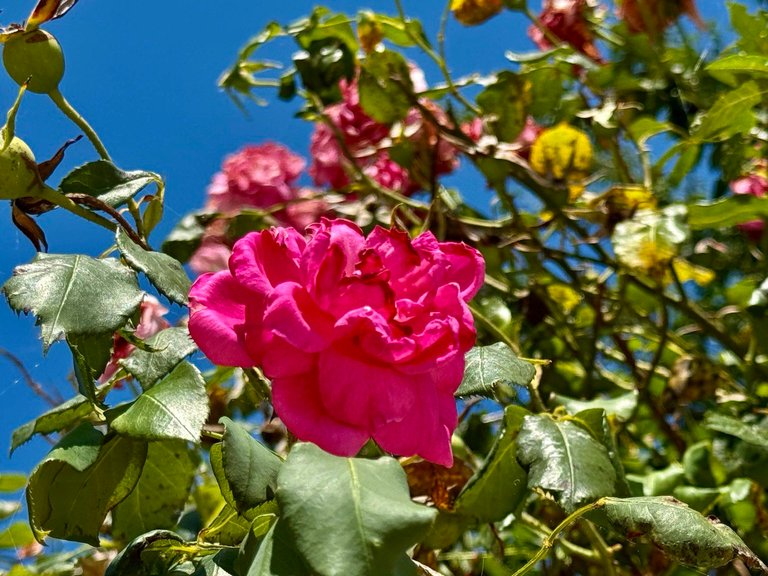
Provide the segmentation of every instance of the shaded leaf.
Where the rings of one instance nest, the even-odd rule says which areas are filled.
[[[112,428],[121,434],[147,440],[176,439],[195,443],[199,441],[200,432],[208,414],[208,399],[205,387],[205,381],[197,368],[187,362],[183,362],[162,380],[141,394],[130,407],[112,421]]]
[[[188,295],[191,283],[180,262],[167,254],[145,250],[130,239],[120,227],[115,235],[118,248],[132,268],[145,274],[150,281],[160,292],[171,300],[181,305],[186,305],[188,301]]]
[[[283,463],[282,459],[251,436],[244,427],[228,418],[222,418],[225,429],[221,444],[223,469],[238,510],[243,512],[273,498],[277,485],[278,472]]]
[[[763,426],[746,423],[736,418],[715,412],[710,412],[705,416],[704,425],[708,429],[713,430],[736,437],[750,444],[768,448],[768,428]]]
[[[731,529],[713,517],[705,517],[676,499],[669,497],[639,497],[626,499],[612,498],[604,498],[604,513],[612,527],[630,539],[642,535],[647,537],[670,557],[683,564],[708,569],[722,566],[737,558],[745,562],[748,566],[768,572],[766,567]]]
[[[403,552],[419,541],[434,519],[435,510],[413,503],[410,498],[404,472],[395,459],[386,457],[375,460],[333,457],[312,444],[301,443],[294,446],[279,473],[277,497],[284,521],[299,551],[313,571],[323,576],[340,575],[390,575]],[[334,519],[334,529],[327,530],[329,517]]]
[[[67,334],[67,340],[73,359],[75,377],[77,381],[79,392],[95,405],[101,404],[97,396],[96,383],[110,360],[114,339],[113,333],[109,332],[104,334],[83,335]]]
[[[89,424],[83,424],[63,439],[33,471],[27,489],[27,501],[31,525],[37,539],[41,541],[49,535],[55,537],[98,545],[98,534],[107,513],[130,493],[139,478],[147,452],[147,443],[118,436],[104,442],[104,437]]]
[[[287,529],[285,521],[279,521],[273,524],[261,542],[255,555],[249,565],[247,571],[242,573],[246,576],[310,576],[311,572],[296,549],[293,537]]]
[[[199,246],[205,231],[205,225],[213,217],[200,214],[188,214],[179,221],[166,238],[161,247],[162,251],[182,263],[186,263]]]
[[[455,392],[455,396],[467,396],[476,395],[488,397],[493,397],[495,389],[501,381],[512,386],[528,386],[535,375],[535,369],[531,363],[519,359],[506,344],[500,342],[489,346],[477,346],[473,348],[466,354],[464,376],[459,389]]]
[[[490,118],[489,124],[500,141],[507,142],[512,142],[517,138],[524,128],[527,116],[527,104],[529,100],[528,88],[525,81],[512,72],[505,71],[498,74],[497,81],[484,89],[477,97],[477,103],[484,115]]]
[[[126,358],[119,361],[120,365],[133,376],[137,379],[144,390],[148,390],[173,370],[186,357],[193,353],[197,348],[186,328],[172,328],[163,330],[144,341],[150,350],[136,349]]]
[[[186,555],[183,539],[175,533],[164,530],[154,530],[138,537],[128,544],[113,560],[107,568],[104,576],[149,576],[153,574],[166,574],[168,568]]]
[[[614,494],[616,482],[616,472],[609,456],[608,450],[589,433],[573,422],[553,420],[549,415],[526,416],[518,437],[518,460],[528,468],[528,487],[541,489],[556,494],[556,499],[567,513],[571,513],[578,507],[601,497]]]
[[[131,494],[113,510],[113,536],[119,540],[127,541],[153,529],[169,529],[174,527],[187,501],[196,472],[199,458],[196,451],[190,449],[185,442],[179,441],[150,442],[145,463],[139,480]]]
[[[407,62],[401,54],[388,50],[378,52],[371,52],[366,58],[361,67],[358,82],[360,104],[366,113],[375,120],[384,124],[388,124],[405,119],[411,106],[410,94],[414,91]]]
[[[80,395],[44,413],[33,420],[19,427],[12,432],[11,454],[21,445],[28,441],[34,434],[48,434],[69,428],[87,418],[93,411],[93,406],[86,397]],[[22,475],[20,488],[25,485],[26,480]]]
[[[64,335],[92,335],[113,332],[124,325],[130,316],[134,314],[141,302],[144,293],[138,288],[135,274],[112,258],[99,260],[82,255],[66,255],[38,254],[31,263],[16,267],[12,276],[2,288],[11,307],[18,312],[33,313],[41,327],[44,351],[56,340]]]
[[[105,203],[113,207],[120,207],[146,187],[153,183],[162,186],[162,179],[156,173],[141,171],[123,171],[107,160],[97,160],[76,168],[64,177],[60,184],[60,191],[66,194],[71,193],[87,194],[98,198]]]
[[[457,499],[454,509],[456,513],[471,517],[482,523],[500,521],[513,512],[528,493],[527,478],[526,472],[518,462],[516,457],[517,447],[516,439],[526,416],[531,413],[519,406],[509,406],[505,409],[503,428],[495,444],[483,464],[467,484]]]

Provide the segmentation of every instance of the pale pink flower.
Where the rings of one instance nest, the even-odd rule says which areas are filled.
[[[229,223],[227,219],[216,219],[207,226],[200,243],[189,261],[190,267],[197,275],[208,272],[214,272],[225,269],[228,264],[228,260],[231,254],[231,244],[228,240],[226,235]]]
[[[171,326],[164,316],[169,311],[154,296],[146,294],[140,306],[140,318],[133,335],[142,340],[144,340]],[[119,360],[127,358],[136,348],[116,332],[113,341],[112,356],[99,379],[99,383],[105,383],[119,370]]]
[[[207,211],[229,212],[236,211],[246,207],[266,208],[292,200],[297,196],[293,183],[298,178],[305,166],[305,160],[279,144],[269,142],[261,145],[247,146],[236,153],[228,156],[223,162],[222,171],[215,175],[208,189],[208,199],[206,205]]]
[[[310,227],[308,239],[291,228],[274,228],[245,236],[235,244],[228,270],[199,277],[190,291],[190,334],[211,361],[225,366],[260,367],[271,381],[275,411],[294,435],[337,455],[354,456],[370,437],[390,453],[419,456],[448,467],[452,463],[451,435],[458,422],[453,394],[462,380],[465,353],[472,347],[476,335],[468,302],[484,282],[484,262],[479,252],[459,242],[438,242],[429,231],[411,240],[405,232],[376,227],[367,238],[351,221],[324,219]]]
[[[731,190],[737,195],[750,195],[758,197],[764,197],[768,191],[768,179],[762,175],[756,174],[753,174],[740,178],[730,183]],[[760,240],[764,232],[765,224],[763,220],[754,220],[737,225],[738,228],[749,237],[752,241],[756,242]]]

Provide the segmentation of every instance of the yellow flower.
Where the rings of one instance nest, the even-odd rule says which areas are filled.
[[[457,20],[465,25],[476,25],[485,21],[500,12],[503,6],[501,0],[451,0],[450,8]]]
[[[582,181],[587,177],[591,170],[593,158],[593,150],[591,142],[587,134],[580,130],[571,126],[566,122],[561,122],[555,126],[542,131],[531,148],[530,163],[534,171],[553,180],[567,183],[572,201],[583,192]]]

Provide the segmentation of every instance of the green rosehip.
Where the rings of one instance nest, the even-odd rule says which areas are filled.
[[[40,29],[11,35],[6,42],[3,51],[3,62],[6,70],[16,83],[22,86],[29,78],[28,90],[37,93],[48,94],[56,90],[63,76],[65,66],[63,53],[60,44],[50,33]]]
[[[8,147],[0,152],[0,200],[12,200],[24,197],[36,196],[36,192],[42,185],[34,155],[31,149],[24,141],[17,137],[13,137]]]

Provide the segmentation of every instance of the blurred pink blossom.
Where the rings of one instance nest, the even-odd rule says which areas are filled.
[[[756,174],[751,174],[731,182],[730,186],[734,194],[739,195],[752,195],[760,198],[765,196],[768,191],[768,179],[762,175]],[[738,228],[749,237],[752,241],[757,242],[761,239],[765,227],[765,223],[762,219],[746,222],[738,225]]]
[[[140,318],[133,335],[142,340],[144,340],[171,326],[164,316],[169,311],[154,296],[146,294],[140,306]],[[99,383],[105,383],[119,370],[119,360],[127,358],[136,348],[116,332],[113,341],[112,356],[99,379]]]
[[[539,21],[549,34],[572,47],[597,62],[603,62],[602,56],[594,43],[594,35],[587,17],[587,10],[592,9],[589,0],[543,0],[542,11],[539,16]],[[531,25],[528,30],[528,35],[541,50],[547,50],[553,47],[553,43],[545,32],[536,25]]]

